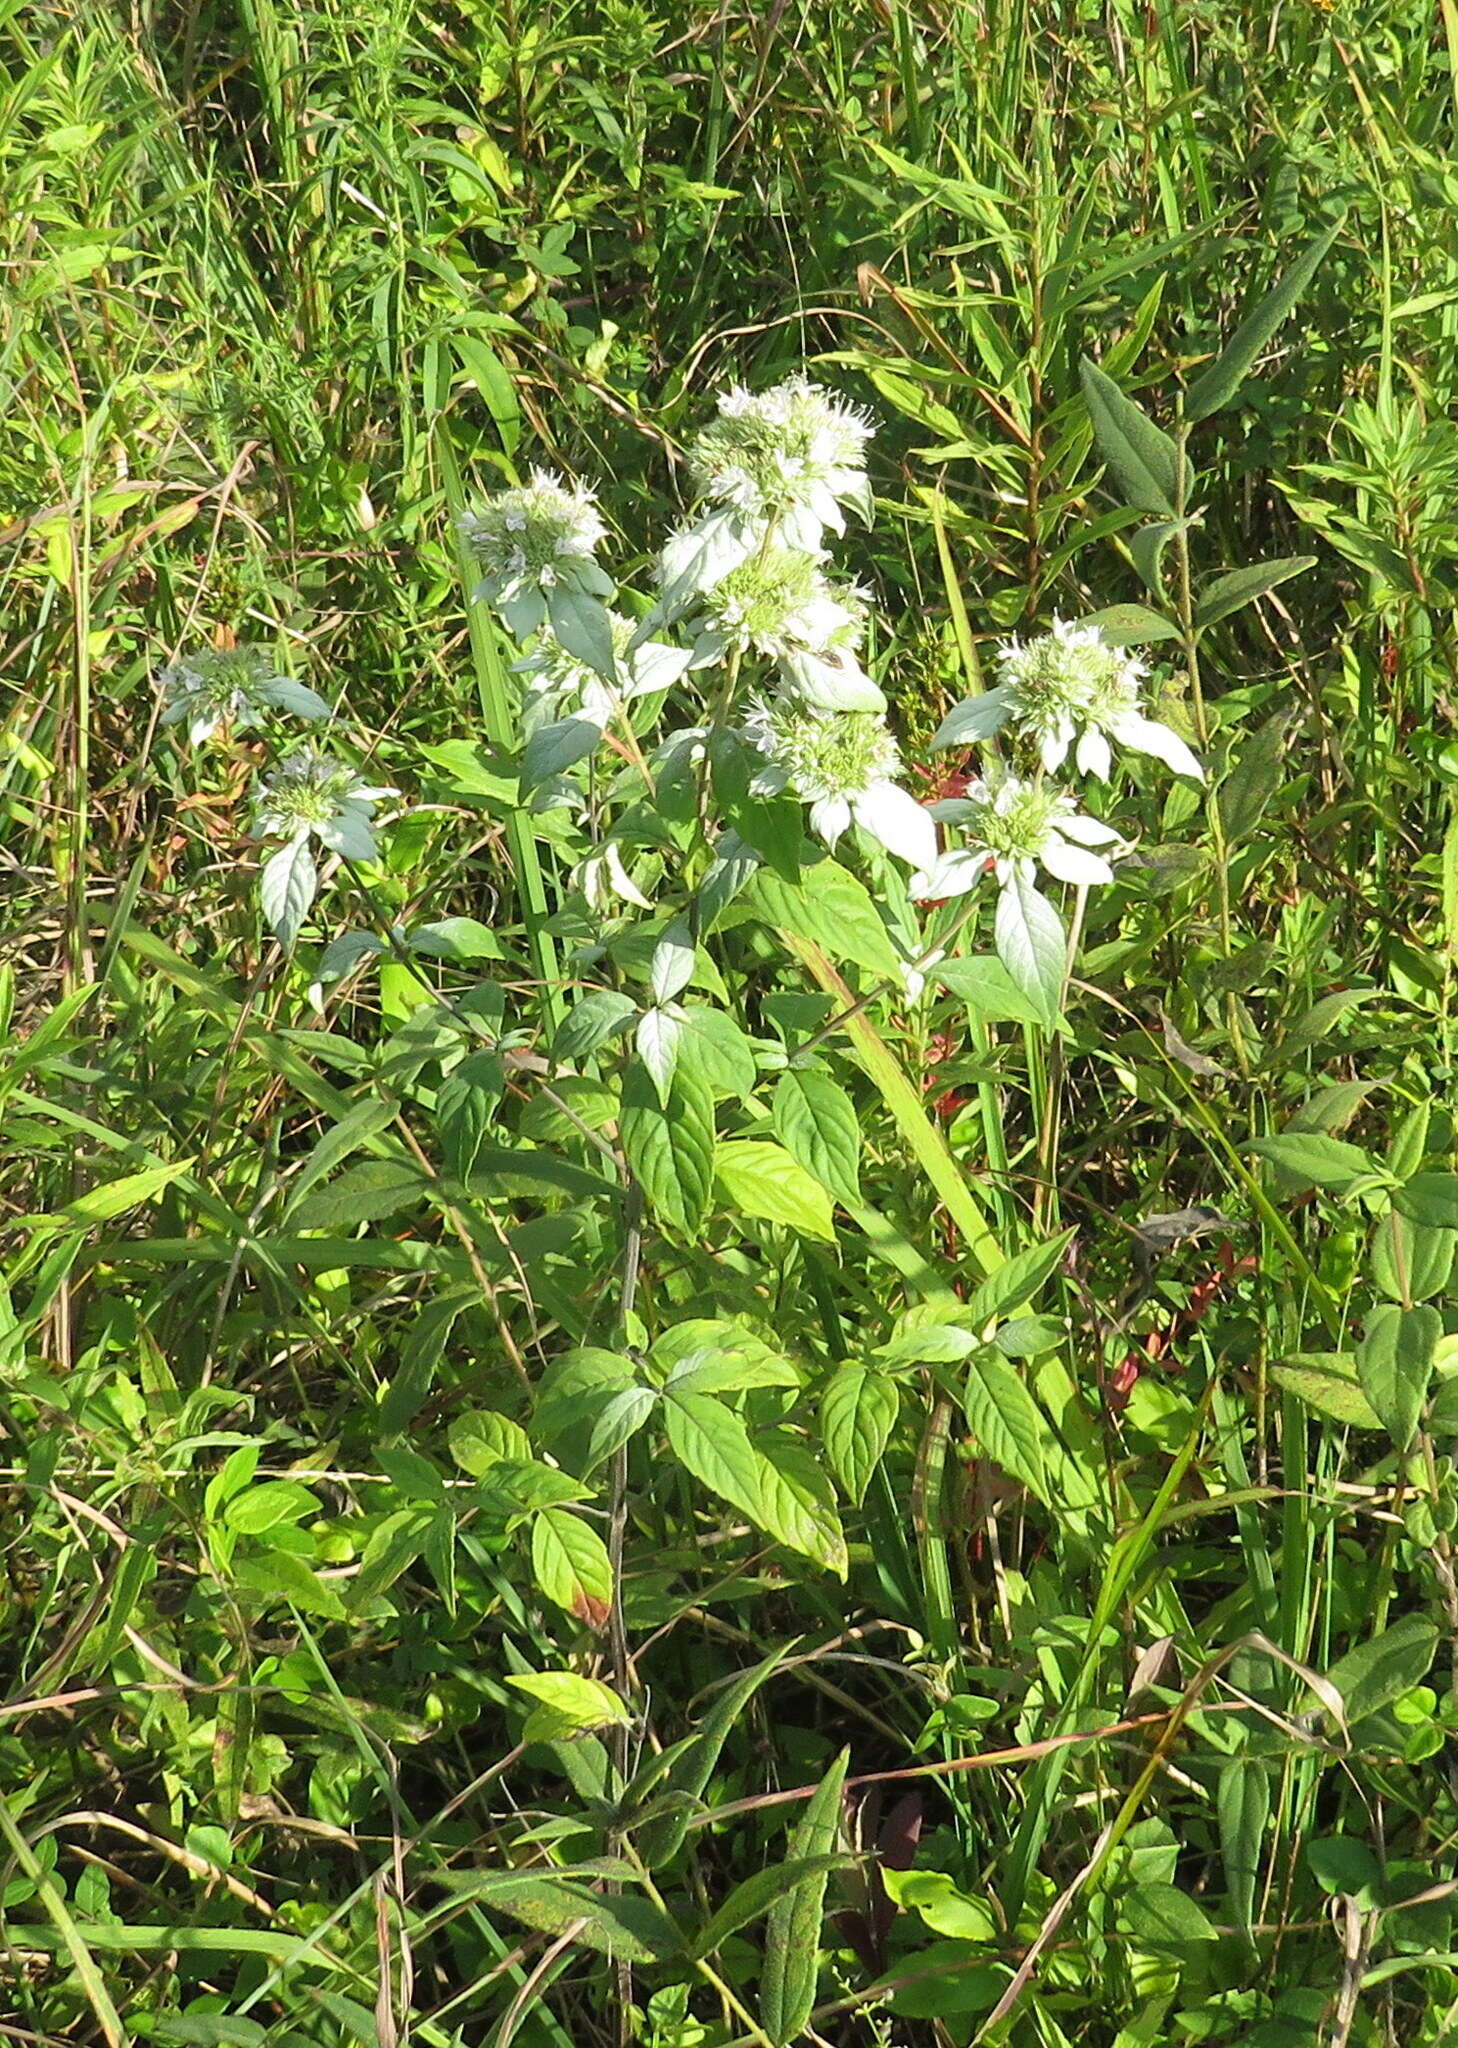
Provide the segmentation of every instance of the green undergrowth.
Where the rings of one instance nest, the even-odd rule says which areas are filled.
[[[613,4],[0,0],[0,1487],[0,2041],[254,2048],[782,2048],[794,2038],[888,2048],[1458,2048],[1457,1303],[1452,1017],[1458,938],[1458,425],[1458,10],[1412,4],[989,6]],[[875,603],[865,651],[918,795],[957,795],[979,757],[931,743],[1010,638],[1101,611],[1149,662],[1155,710],[1201,751],[1204,789],[1134,756],[1118,787],[1130,854],[1078,911],[1074,953],[1019,985],[977,907],[931,962],[888,855],[864,837],[812,848],[794,805],[723,786],[763,860],[664,994],[666,911],[590,918],[573,878],[609,792],[545,805],[522,756],[517,650],[470,592],[453,515],[540,464],[595,484],[614,569],[647,593],[654,546],[694,497],[683,450],[732,381],[760,391],[799,368],[873,414],[874,516],[839,551]],[[325,698],[378,808],[378,862],[334,862],[287,953],[259,920],[253,789],[277,736],[267,724],[194,749],[160,719],[152,675],[179,654],[256,643]],[[634,828],[639,877],[700,872],[706,780]],[[690,1050],[662,1090],[624,1032],[681,998]]]

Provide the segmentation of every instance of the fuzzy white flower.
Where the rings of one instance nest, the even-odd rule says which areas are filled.
[[[379,855],[373,832],[373,807],[376,802],[399,793],[394,788],[367,785],[352,768],[329,755],[308,747],[286,756],[261,786],[253,827],[260,836],[278,836],[296,842],[312,837],[334,852],[354,861],[374,861]]]
[[[865,446],[874,430],[870,417],[798,373],[758,395],[739,385],[719,397],[719,418],[702,430],[689,449],[692,470],[704,498],[737,512],[760,527],[773,523],[778,537],[795,546],[817,550],[824,528],[843,533],[842,505],[850,505],[868,520],[872,503],[865,471]]]
[[[163,667],[153,678],[163,704],[160,722],[164,727],[186,721],[190,742],[200,744],[226,725],[238,729],[256,725],[263,710],[271,709],[310,719],[329,719],[330,707],[318,693],[280,671],[275,658],[265,647],[241,645],[228,649],[202,648]]]
[[[935,736],[934,745],[948,748],[986,739],[1007,725],[1033,742],[1045,770],[1057,771],[1073,746],[1079,771],[1107,781],[1112,765],[1111,740],[1129,749],[1156,757],[1173,771],[1202,781],[1203,769],[1188,745],[1168,727],[1145,716],[1139,705],[1147,670],[1142,661],[1106,642],[1096,627],[1054,619],[1049,632],[1025,643],[1014,639],[998,649],[999,685],[954,707]]]
[[[613,584],[592,558],[607,529],[596,509],[594,493],[579,484],[565,484],[550,471],[533,467],[528,485],[500,491],[461,515],[460,528],[483,573],[474,595],[497,608],[518,638],[525,639],[546,622],[554,593],[570,593],[599,600],[611,594]]]
[[[824,712],[883,711],[885,698],[859,663],[858,651],[866,609],[866,597],[856,586],[832,584],[814,559],[797,548],[769,547],[733,568],[703,595],[692,659],[696,667],[719,661],[729,652],[755,652],[777,662],[788,685],[804,704]]]
[[[832,848],[853,822],[891,852],[919,869],[930,865],[936,858],[936,831],[929,811],[894,780],[902,765],[895,740],[878,713],[820,714],[784,700],[754,706],[744,722],[745,733],[767,762],[752,786],[761,794],[788,791],[810,805],[810,828]]]
[[[1116,847],[1121,835],[1105,823],[1078,812],[1074,799],[1052,785],[1030,783],[1010,774],[996,780],[972,782],[965,797],[946,800],[930,808],[940,822],[966,827],[968,838],[963,848],[942,854],[911,879],[911,894],[922,899],[940,899],[968,893],[991,868],[1004,888],[1018,878],[1032,886],[1039,865],[1058,880],[1085,886],[1113,881],[1112,859],[1091,849]]]

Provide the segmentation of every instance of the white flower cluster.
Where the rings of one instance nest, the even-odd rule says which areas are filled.
[[[864,450],[874,430],[870,417],[796,374],[759,395],[737,385],[719,398],[719,418],[701,431],[690,450],[690,463],[702,497],[763,527],[772,526],[785,545],[815,552],[825,529],[844,532],[842,505],[850,505],[869,521],[871,505]]]
[[[743,729],[766,761],[753,786],[758,794],[789,792],[809,805],[811,827],[832,849],[853,822],[884,846],[919,870],[932,866],[937,854],[936,829],[929,811],[894,780],[902,765],[899,750],[879,712],[822,713],[785,698],[751,707]]]
[[[317,692],[280,671],[275,657],[264,647],[246,644],[224,649],[206,647],[178,658],[155,673],[153,680],[162,702],[161,721],[163,728],[186,722],[190,742],[197,746],[224,729],[240,730],[257,725],[264,713],[271,710],[309,719],[328,720],[331,708]]]
[[[578,484],[567,485],[546,469],[533,468],[527,485],[501,491],[460,516],[461,531],[483,574],[474,595],[499,611],[514,634],[524,640],[552,620],[558,638],[569,642],[579,636],[558,630],[561,617],[571,614],[574,600],[598,605],[613,592],[612,582],[594,560],[595,550],[607,533],[591,491]]]

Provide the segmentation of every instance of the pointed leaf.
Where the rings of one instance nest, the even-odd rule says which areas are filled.
[[[1379,1304],[1367,1318],[1363,1340],[1356,1354],[1357,1375],[1364,1395],[1399,1451],[1406,1451],[1416,1429],[1428,1391],[1437,1341],[1444,1331],[1441,1313],[1429,1304],[1405,1309],[1388,1302]]]
[[[860,1123],[854,1105],[846,1091],[822,1072],[791,1067],[781,1077],[775,1089],[772,1111],[774,1130],[790,1155],[838,1200],[847,1205],[859,1204]]]
[[[659,1221],[688,1235],[696,1229],[707,1211],[714,1172],[713,1100],[705,1084],[689,1068],[676,1072],[667,1102],[661,1101],[654,1081],[640,1061],[629,1066],[624,1083],[620,1136],[628,1164]]]
[[[1164,640],[1179,639],[1181,630],[1177,622],[1139,603],[1127,602],[1107,607],[1088,616],[1080,623],[1096,627],[1105,641],[1116,647],[1139,645]]]
[[[998,956],[1020,991],[1039,1007],[1045,1022],[1051,1023],[1058,1015],[1067,963],[1067,938],[1060,918],[1050,901],[1017,871],[999,894],[995,916],[994,937]]]
[[[900,1395],[896,1382],[886,1374],[855,1363],[840,1366],[829,1382],[821,1401],[821,1432],[832,1469],[848,1497],[859,1506],[884,1451],[898,1415]]]
[[[803,1879],[771,1909],[766,1931],[763,1967],[760,1980],[760,2021],[774,2048],[784,2048],[804,2030],[813,2008],[820,1966],[822,1923],[828,1874],[822,1869]],[[841,1752],[817,1788],[789,1839],[787,1860],[822,1859],[834,1853],[840,1833],[843,1787],[849,1760],[849,1749]]]
[[[1093,362],[1085,357],[1080,364],[1080,378],[1099,450],[1112,471],[1127,505],[1173,518],[1178,496],[1178,453],[1175,443]]]
[[[260,899],[265,920],[280,944],[287,949],[292,947],[314,899],[317,888],[317,871],[307,836],[301,834],[271,855],[260,871]]]
[[[1195,625],[1202,630],[1252,602],[1257,598],[1316,565],[1316,556],[1304,555],[1257,563],[1223,573],[1203,591],[1195,611]]]
[[[1221,355],[1199,377],[1186,395],[1185,418],[1192,425],[1228,405],[1238,394],[1257,358],[1299,301],[1344,222],[1341,217],[1316,237],[1279,281],[1244,317]]]
[[[1045,1419],[1015,1371],[994,1350],[984,1349],[970,1359],[963,1397],[968,1426],[983,1452],[1045,1503],[1050,1505],[1045,1446],[1056,1455],[1059,1448]]]
[[[835,1236],[831,1204],[827,1191],[781,1146],[767,1140],[746,1139],[729,1140],[718,1147],[714,1164],[715,1180],[730,1208],[741,1214],[779,1224],[830,1243]]]
[[[602,1539],[586,1521],[564,1508],[547,1508],[534,1518],[532,1529],[532,1561],[536,1583],[551,1601],[595,1630],[603,1628],[611,1611],[613,1580],[611,1561]]]

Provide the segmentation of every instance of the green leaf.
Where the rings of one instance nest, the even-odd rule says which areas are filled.
[[[1378,1712],[1425,1679],[1436,1655],[1440,1634],[1435,1624],[1422,1615],[1409,1614],[1381,1633],[1347,1652],[1326,1674],[1327,1681],[1342,1698],[1350,1726]]]
[[[270,856],[259,873],[260,899],[265,920],[282,947],[291,949],[314,900],[317,888],[317,872],[307,834],[300,834]]]
[[[1350,1427],[1372,1430],[1382,1427],[1361,1387],[1354,1357],[1348,1354],[1324,1353],[1296,1353],[1270,1369],[1273,1380],[1316,1412]]]
[[[457,1464],[472,1477],[482,1477],[492,1466],[503,1461],[518,1462],[532,1459],[532,1446],[526,1432],[510,1418],[491,1411],[465,1411],[456,1415],[450,1422],[447,1433],[451,1453]]]
[[[286,1550],[272,1549],[237,1561],[233,1568],[233,1578],[240,1587],[273,1601],[285,1602],[304,1612],[326,1619],[343,1620],[346,1614],[344,1603],[333,1585],[323,1579],[301,1558]]]
[[[899,960],[868,890],[849,872],[827,858],[807,867],[799,884],[789,884],[766,868],[758,870],[743,891],[743,903],[762,921],[820,945],[834,962],[848,961],[881,978],[899,980]]]
[[[593,1421],[585,1469],[590,1473],[612,1456],[641,1429],[657,1404],[659,1396],[653,1388],[630,1385],[610,1395]]]
[[[1186,396],[1185,419],[1192,425],[1227,406],[1238,394],[1256,359],[1295,307],[1343,224],[1340,218],[1316,237],[1274,287],[1247,312],[1220,357],[1201,374]]]
[[[987,955],[948,960],[937,964],[931,971],[935,979],[964,1002],[971,1011],[987,1020],[1043,1024],[1046,1018],[1040,1002],[1031,1001],[1016,984],[1001,961],[993,956]]]
[[[1017,987],[1040,1011],[1044,1024],[1051,1024],[1058,1014],[1067,966],[1067,936],[1055,907],[1017,870],[999,893],[995,915],[994,932],[997,954]]]
[[[1027,1389],[1012,1368],[989,1347],[974,1355],[969,1362],[963,1397],[968,1426],[983,1452],[1046,1504],[1050,1504],[1045,1446],[1053,1452],[1055,1464],[1060,1448]]]
[[[1217,1930],[1201,1907],[1186,1893],[1167,1883],[1149,1882],[1137,1886],[1122,1898],[1119,1908],[1120,1924],[1130,1932],[1137,1946],[1147,1950],[1181,1953],[1191,1944],[1215,1940]]]
[[[659,1784],[680,1803],[675,1808],[645,1821],[637,1833],[637,1846],[645,1867],[658,1871],[676,1854],[686,1835],[691,1806],[699,1803],[717,1764],[727,1737],[738,1726],[749,1701],[793,1647],[787,1642],[737,1676],[716,1695],[697,1732],[644,1766],[629,1789],[628,1802],[638,1806]]]
[[[552,1042],[551,1057],[554,1064],[577,1063],[613,1037],[622,1034],[630,1027],[638,1013],[638,1006],[630,997],[615,990],[602,989],[589,992],[575,1005],[558,1030]]]
[[[813,2008],[819,1973],[823,1911],[828,1875],[819,1869],[801,1880],[771,1908],[766,1929],[763,1965],[760,1980],[760,2022],[775,2048],[784,2048],[804,2030]],[[788,1843],[787,1861],[820,1860],[834,1853],[840,1832],[843,1787],[849,1760],[849,1749],[841,1752],[813,1794]]]
[[[860,1124],[854,1104],[846,1091],[822,1072],[792,1067],[782,1074],[775,1090],[772,1108],[773,1128],[787,1151],[816,1181],[847,1206],[859,1204]]]
[[[444,1077],[436,1098],[436,1123],[448,1169],[457,1179],[466,1180],[474,1170],[504,1087],[504,1072],[500,1058],[494,1052],[471,1054]]]
[[[410,931],[407,942],[411,952],[464,965],[482,959],[497,960],[503,957],[503,949],[494,931],[476,919],[459,915],[421,925]]]
[[[763,1527],[761,1460],[750,1441],[746,1425],[738,1413],[711,1395],[666,1391],[664,1399],[664,1420],[670,1448],[685,1468],[711,1490],[747,1515],[758,1526]]]
[[[805,1883],[851,1865],[856,1859],[847,1853],[790,1859],[760,1870],[738,1884],[691,1943],[691,1952],[695,1957],[711,1955],[735,1932],[765,1914],[779,1901]]]
[[[665,1914],[649,1901],[630,1894],[598,1894],[564,1877],[509,1877],[491,1886],[485,1902],[539,1931],[557,1937],[567,1935],[581,1945],[620,1960],[638,1963],[667,1960],[681,1948],[680,1938]]]
[[[547,1508],[534,1518],[532,1526],[532,1562],[536,1583],[551,1601],[595,1630],[605,1626],[611,1610],[613,1578],[610,1556],[601,1538],[584,1519],[564,1508]]]
[[[624,1081],[620,1133],[624,1156],[658,1221],[691,1237],[707,1213],[713,1181],[715,1154],[713,1098],[705,1082],[689,1068],[677,1071],[666,1103],[661,1101],[651,1076],[638,1060],[629,1065]]]
[[[508,1675],[505,1682],[539,1704],[536,1712],[529,1716],[525,1732],[526,1740],[560,1740],[563,1735],[584,1733],[598,1728],[627,1725],[631,1717],[625,1704],[606,1683],[571,1672],[562,1670]],[[550,1724],[553,1733],[544,1732]]]
[[[1175,444],[1091,359],[1080,360],[1080,376],[1098,447],[1116,480],[1127,505],[1173,518],[1178,498],[1178,452]]]
[[[898,1414],[900,1397],[897,1383],[886,1374],[855,1363],[840,1366],[826,1386],[820,1409],[821,1432],[831,1467],[847,1496],[858,1506],[864,1499],[866,1488],[884,1452]]]
[[[259,1535],[282,1524],[294,1524],[306,1517],[317,1517],[321,1511],[318,1497],[306,1486],[291,1480],[275,1480],[252,1486],[229,1501],[223,1513],[224,1525],[240,1534]]]
[[[1105,641],[1115,647],[1135,646],[1179,638],[1182,630],[1177,622],[1139,603],[1126,602],[1104,608],[1081,619],[1081,624],[1096,627]]]
[[[983,1331],[992,1323],[1010,1315],[1032,1302],[1062,1265],[1074,1232],[1070,1229],[1041,1244],[1034,1245],[1009,1258],[975,1290],[967,1306],[965,1318],[974,1330]]]
[[[547,594],[548,609],[553,633],[564,648],[610,682],[615,679],[615,659],[610,621],[604,603],[567,583],[558,582]]]
[[[1397,1450],[1406,1450],[1417,1427],[1428,1391],[1437,1341],[1444,1331],[1440,1311],[1428,1305],[1406,1309],[1389,1302],[1379,1304],[1367,1317],[1363,1340],[1355,1356],[1358,1378],[1369,1405],[1389,1433]]]
[[[848,1569],[847,1548],[830,1483],[822,1466],[805,1446],[782,1434],[768,1434],[761,1440],[759,1523],[781,1543],[844,1579]]]
[[[1373,1280],[1381,1291],[1404,1306],[1438,1297],[1446,1290],[1458,1247],[1458,1231],[1415,1222],[1395,1209],[1380,1220],[1373,1237],[1370,1262]]]
[[[1236,1757],[1222,1767],[1217,1781],[1216,1802],[1221,1851],[1227,1886],[1238,1927],[1249,1939],[1261,1863],[1262,1845],[1270,1811],[1270,1788],[1265,1766],[1257,1760]]]
[[[524,795],[530,793],[592,754],[602,739],[604,730],[595,721],[583,718],[568,718],[538,727],[527,738],[522,758],[521,784]]]
[[[1277,713],[1246,740],[1237,759],[1221,784],[1215,798],[1226,840],[1234,847],[1250,839],[1285,777],[1283,751],[1290,723],[1283,713]]]
[[[827,1191],[802,1168],[783,1147],[768,1140],[736,1139],[719,1144],[715,1159],[715,1178],[723,1198],[735,1212],[785,1226],[827,1242],[835,1241],[831,1203]]]
[[[1382,1178],[1380,1165],[1360,1147],[1319,1133],[1289,1131],[1277,1136],[1249,1141],[1247,1148],[1305,1185],[1341,1192],[1364,1180]]]
[[[156,1195],[188,1173],[193,1163],[191,1157],[180,1161],[149,1167],[105,1183],[89,1190],[65,1206],[59,1213],[78,1224],[90,1225],[111,1220],[154,1199]]]
[[[1393,1205],[1401,1214],[1417,1223],[1448,1229],[1458,1229],[1458,1175],[1438,1172],[1413,1174],[1392,1192]]]
[[[1249,604],[1272,589],[1315,566],[1316,557],[1305,555],[1257,563],[1223,573],[1203,589],[1195,613],[1195,625],[1202,630]]]
[[[679,1062],[691,1067],[716,1097],[747,1098],[757,1085],[758,1072],[750,1039],[738,1023],[727,1012],[703,1005],[687,1005],[679,1013],[681,1032],[678,1053]]]

